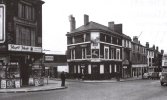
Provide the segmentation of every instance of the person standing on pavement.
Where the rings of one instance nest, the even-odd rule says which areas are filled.
[[[65,86],[65,81],[66,77],[64,71],[62,71],[61,76],[61,86]]]

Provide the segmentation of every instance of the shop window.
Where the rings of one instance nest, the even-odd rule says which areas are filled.
[[[3,66],[1,63],[0,68],[0,79],[6,78],[6,66]]]
[[[20,78],[20,70],[18,64],[19,63],[10,63],[7,67],[6,72],[7,72],[6,76],[7,74],[7,78]]]
[[[114,68],[114,72],[117,72],[117,65],[115,63]]]
[[[42,67],[39,65],[33,65],[32,68],[31,77],[36,78],[37,77],[41,77],[42,75]],[[48,74],[49,76],[49,71]]]

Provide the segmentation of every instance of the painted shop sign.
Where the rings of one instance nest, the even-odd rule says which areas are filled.
[[[26,46],[22,45],[8,44],[8,50],[11,51],[17,51],[30,52],[42,52],[42,48],[40,47]]]
[[[5,41],[5,5],[4,4],[0,4],[0,43],[4,43]]]
[[[45,56],[45,61],[54,61],[54,56]]]

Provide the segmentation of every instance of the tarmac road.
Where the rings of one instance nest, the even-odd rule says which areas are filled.
[[[92,82],[93,83],[74,82],[68,82],[67,84],[68,88],[66,89],[59,90],[45,91],[37,92],[17,93],[0,93],[0,100],[166,100],[167,96],[167,86],[160,86],[159,80],[136,80],[132,81],[121,82],[105,83],[98,83]]]

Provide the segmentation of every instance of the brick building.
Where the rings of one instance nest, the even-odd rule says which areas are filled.
[[[122,76],[122,40],[123,36],[122,29],[122,24],[114,24],[114,22],[109,22],[107,26],[102,25],[95,22],[89,21],[89,17],[88,15],[84,15],[84,25],[78,28],[75,28],[75,17],[71,16],[70,16],[69,20],[70,18],[71,31],[66,34],[67,36],[67,60],[69,67],[69,71],[71,79],[72,78],[81,78],[81,77],[85,79],[109,79],[118,75]],[[130,40],[128,36],[127,40]],[[129,59],[129,58],[130,57],[126,58]]]
[[[36,80],[37,85],[43,84],[39,82],[41,81],[37,79],[41,77],[42,61],[43,54],[42,51],[42,5],[44,2],[40,0],[0,0],[0,23],[0,30],[2,30],[0,33],[0,70],[1,88],[10,88],[19,87],[23,85],[27,85],[29,84],[29,80],[31,77],[31,81]]]
[[[133,78],[135,76],[139,77],[138,76],[143,74],[143,73],[147,71],[147,52],[146,47],[140,44],[140,41],[139,41],[137,36],[134,36],[133,39],[131,47],[132,45],[132,51],[131,55],[132,59],[131,57],[132,61],[131,60],[132,64],[132,74]]]
[[[122,67],[123,65],[122,70],[122,77],[125,78],[131,77],[132,70],[131,61],[132,60],[131,57],[131,51],[132,53],[131,46],[131,38],[130,37],[125,35],[126,34],[123,34],[122,43]]]

